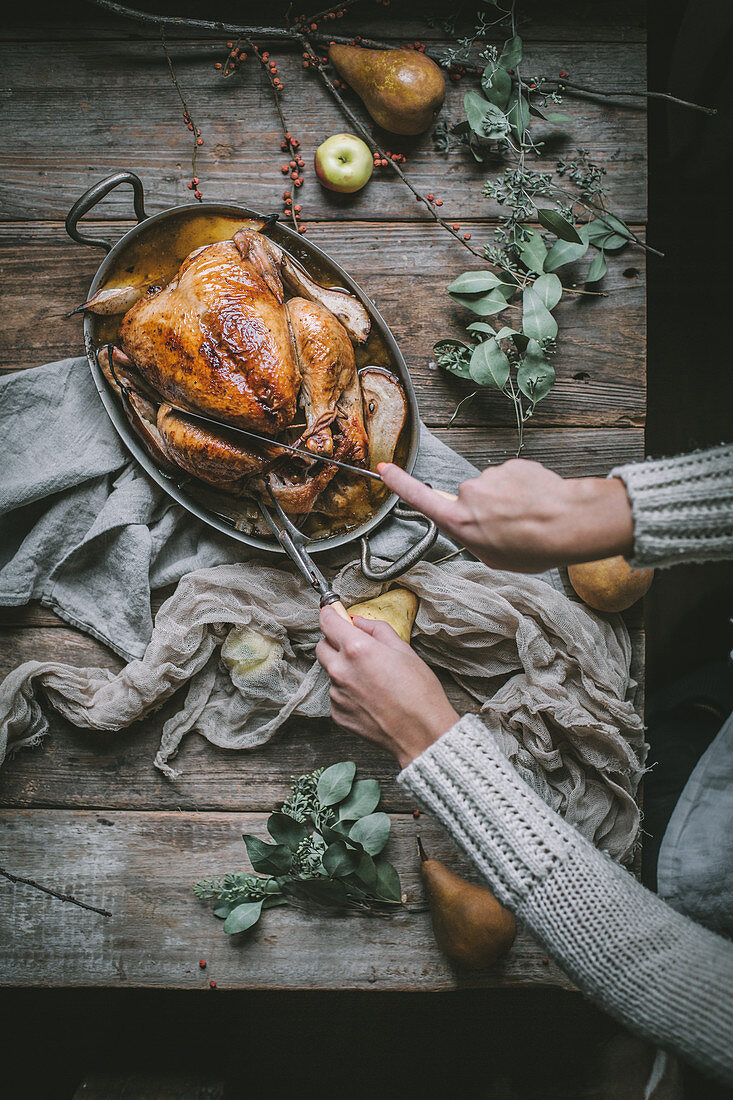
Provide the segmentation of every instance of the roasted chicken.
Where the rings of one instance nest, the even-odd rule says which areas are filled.
[[[167,286],[148,288],[126,311],[119,327],[119,347],[101,350],[98,361],[150,455],[167,470],[179,468],[226,493],[257,496],[270,487],[286,511],[298,516],[310,512],[339,471],[321,460],[333,457],[360,467],[370,466],[370,441],[365,425],[365,407],[352,344],[366,340],[370,318],[360,302],[345,291],[320,286],[290,257],[256,229],[242,229],[230,239],[191,252]],[[369,484],[356,475],[340,475],[337,490],[324,499],[324,515],[347,510],[349,498],[360,512],[369,498]],[[107,315],[116,291],[105,288],[83,306]],[[274,441],[249,446],[226,426],[249,429]],[[277,437],[311,451],[312,462],[284,452],[274,444]],[[186,408],[204,414],[222,425],[210,427],[185,416]],[[392,453],[405,418],[397,415],[393,425]],[[294,421],[301,405],[306,419],[299,435]]]

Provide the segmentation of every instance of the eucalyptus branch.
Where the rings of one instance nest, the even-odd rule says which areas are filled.
[[[91,905],[76,898],[72,895],[53,890],[33,880],[16,875],[0,867],[0,876],[15,884],[20,883],[36,889],[59,900],[73,904],[86,910],[94,912],[107,917],[113,916],[109,910]]]

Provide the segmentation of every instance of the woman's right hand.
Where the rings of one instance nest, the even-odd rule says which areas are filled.
[[[621,554],[630,556],[633,545],[633,523],[630,503],[623,482],[617,478],[564,479],[535,461],[516,459],[485,469],[481,474],[460,484],[456,501],[447,499],[393,464],[381,463],[378,469],[386,485],[406,502],[430,517],[448,534],[490,567],[525,573],[539,573],[553,566],[590,561]]]

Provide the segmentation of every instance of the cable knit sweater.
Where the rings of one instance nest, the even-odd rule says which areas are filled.
[[[499,901],[514,912],[585,994],[632,1030],[677,1053],[705,1071],[733,1083],[733,944],[682,916],[641,885],[632,875],[599,851],[553,811],[523,781],[497,747],[481,720],[468,714],[400,773],[399,782],[444,825],[482,872]]]
[[[663,566],[686,562],[706,561],[733,557],[733,444],[685,455],[616,467],[609,476],[623,479],[631,503],[634,526],[633,566]]]
[[[583,991],[614,1017],[650,1040],[677,1053],[704,1070],[733,1084],[733,943],[692,922],[640,885],[632,875],[604,855],[554,812],[518,776],[478,717],[466,715],[401,773],[399,782],[439,819],[481,871],[499,900],[512,910]],[[634,522],[634,566],[652,566],[733,557],[733,445],[704,452],[620,467],[610,473],[624,480],[631,503]]]

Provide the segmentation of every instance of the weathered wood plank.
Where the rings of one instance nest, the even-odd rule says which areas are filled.
[[[328,223],[315,225],[312,240],[344,265],[376,302],[401,347],[413,377],[423,418],[431,427],[447,423],[458,401],[471,392],[470,386],[434,366],[432,348],[436,338],[463,336],[470,315],[451,301],[444,289],[456,275],[481,265],[438,227],[414,224]],[[642,248],[631,246],[609,258],[609,272],[602,285],[607,297],[567,294],[556,310],[561,337],[555,359],[557,382],[551,395],[541,405],[528,433],[537,425],[641,426],[645,418],[645,266]],[[80,318],[64,318],[83,299],[101,256],[97,250],[76,246],[57,225],[0,225],[0,271],[5,289],[4,325],[0,337],[0,369],[26,368],[82,351]],[[471,406],[460,413],[460,425],[511,425],[514,413],[509,401],[485,389]],[[93,222],[88,232],[116,237],[130,226]],[[580,284],[587,263],[564,272],[566,285]],[[470,225],[478,244],[491,239],[487,225]],[[415,270],[421,272],[418,284],[414,282]]]
[[[114,170],[135,169],[145,180],[149,207],[159,209],[192,199],[185,182],[191,177],[191,135],[181,120],[181,108],[158,42],[109,42],[103,50],[94,42],[59,42],[44,53],[44,80],[38,81],[36,45],[11,43],[0,48],[0,59],[5,79],[4,125],[9,137],[0,187],[2,219],[60,219],[89,185]],[[212,67],[221,50],[210,42],[177,42],[170,45],[179,78],[204,139],[197,171],[207,201],[242,201],[257,209],[281,209],[282,183],[279,121],[263,76],[253,61],[234,80],[222,81]],[[316,80],[303,73],[298,52],[278,54],[286,118],[299,137],[307,168],[301,198],[306,223],[321,219],[414,219],[422,210],[407,190],[385,171],[355,196],[338,196],[321,188],[310,165],[315,149],[328,135],[346,128],[342,114]],[[550,172],[559,156],[573,155],[579,146],[587,146],[606,171],[612,208],[628,221],[646,220],[646,115],[642,99],[623,106],[580,98],[572,103],[572,122],[558,128],[538,120],[536,135],[546,141],[541,167]],[[465,149],[437,156],[430,132],[411,139],[384,138],[386,145],[407,153],[410,176],[423,193],[433,192],[444,200],[443,212],[449,220],[496,215],[496,203],[482,196],[483,179],[503,168],[500,162],[477,165]],[[610,90],[644,90],[646,53],[641,45],[591,44],[531,45],[527,50],[528,73],[571,71],[577,83],[598,83]],[[99,209],[101,217],[129,218],[129,195],[124,188],[112,194]],[[442,117],[451,120],[460,117],[467,80],[449,85]],[[362,105],[350,94],[356,111]]]
[[[637,0],[599,0],[590,6],[583,0],[564,0],[563,4],[549,9],[543,0],[522,0],[520,31],[525,41],[590,42],[644,42],[646,38],[645,9]],[[25,9],[16,7],[3,19],[2,38],[9,41],[42,40],[136,38],[155,36],[155,32],[138,23],[103,12],[95,13],[83,0],[68,0],[61,16],[55,9],[42,21],[29,21]],[[443,39],[446,8],[443,0],[421,3],[418,10],[412,0],[394,0],[389,11],[377,10],[365,3],[349,11],[339,21],[326,21],[321,25],[324,31],[349,36],[356,34],[402,44],[418,40],[431,43]],[[282,25],[288,2],[268,4],[266,11],[255,15],[245,7],[235,17],[230,10],[215,6],[203,13],[200,4],[187,0],[168,3],[161,0],[154,6],[156,11],[205,18]],[[474,13],[470,8],[456,13],[454,36],[459,37],[472,33],[475,25]],[[169,38],[187,37],[186,29],[170,28]],[[495,40],[500,41],[503,35],[499,31]],[[137,3],[130,3],[132,7],[145,7]]]
[[[273,809],[287,794],[292,776],[340,759],[355,759],[362,775],[380,779],[385,807],[389,812],[411,812],[415,804],[396,783],[396,766],[390,756],[327,721],[290,720],[274,740],[259,748],[238,752],[219,749],[195,734],[185,738],[175,762],[180,778],[168,780],[152,766],[163,724],[180,704],[173,699],[155,714],[124,731],[109,733],[75,729],[48,706],[44,707],[51,729],[41,749],[19,752],[0,769],[0,806],[13,807],[101,808],[147,810],[156,809],[265,811]],[[122,661],[99,643],[64,625],[53,629],[27,627],[21,630],[0,630],[0,680],[22,662],[33,659],[57,660],[77,665],[120,669]],[[633,652],[632,677],[643,685],[643,633],[638,626],[631,626]],[[476,703],[446,677],[441,679],[458,713],[476,712]],[[635,706],[643,710],[643,690],[636,691]],[[625,616],[628,623],[638,622],[639,611]]]
[[[269,911],[249,937],[226,937],[208,907],[195,900],[190,885],[199,877],[244,867],[243,831],[265,835],[265,815],[196,813],[72,812],[34,809],[3,812],[0,816],[0,840],[5,868],[113,912],[109,919],[0,879],[0,906],[5,931],[0,943],[0,986],[71,986],[154,987],[204,989],[212,979],[219,989],[298,988],[431,991],[497,985],[540,984],[572,987],[559,969],[525,933],[521,932],[508,958],[493,969],[460,976],[452,969],[435,945],[419,877],[416,837],[419,831],[431,853],[472,878],[475,874],[438,827],[424,815],[417,821],[407,814],[393,818],[393,834],[385,853],[399,870],[408,907],[385,919],[297,912],[285,907]],[[204,972],[197,965],[202,957],[209,963]]]

